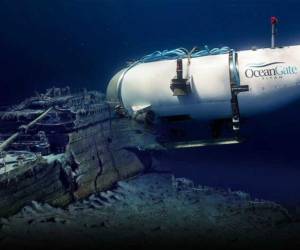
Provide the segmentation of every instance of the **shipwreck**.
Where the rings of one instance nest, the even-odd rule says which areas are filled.
[[[83,90],[76,93],[71,93],[70,88],[57,88],[53,87],[44,94],[37,93],[34,97],[29,98],[17,105],[1,109],[0,118],[0,217],[7,216],[14,214],[30,201],[34,200],[48,203],[55,206],[65,206],[73,201],[84,198],[93,193],[102,191],[109,188],[118,181],[138,174],[146,169],[151,163],[151,159],[130,149],[132,145],[138,145],[140,141],[150,140],[154,137],[144,129],[144,125],[134,122],[128,117],[112,108],[110,104],[105,101],[105,95],[99,92]]]

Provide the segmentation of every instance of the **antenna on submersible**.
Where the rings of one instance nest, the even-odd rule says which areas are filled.
[[[271,43],[271,48],[274,49],[275,47],[275,38],[277,34],[277,30],[278,18],[274,16],[272,16],[271,19],[272,30]]]

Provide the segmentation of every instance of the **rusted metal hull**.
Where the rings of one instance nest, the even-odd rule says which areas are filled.
[[[146,163],[139,154],[139,150],[128,150],[143,144],[148,140],[150,144],[154,136],[144,130],[144,126],[126,117],[119,117],[113,114],[109,106],[92,92],[89,96],[86,92],[84,98],[79,94],[70,106],[81,105],[80,108],[75,109],[74,113],[50,113],[45,122],[41,121],[27,133],[21,132],[17,139],[4,145],[8,149],[7,153],[2,151],[0,153],[10,154],[10,152],[18,152],[14,159],[15,163],[5,163],[5,157],[0,167],[0,217],[12,215],[29,202],[33,201],[46,202],[55,206],[65,206],[71,202],[84,198],[93,193],[102,191],[110,188],[118,181],[131,177],[140,173],[149,165],[149,158]],[[4,123],[12,124],[20,120],[37,113],[34,109],[27,109],[23,107],[19,110],[7,113]],[[28,161],[18,148],[28,148],[30,154],[34,155],[34,160]],[[29,150],[36,148],[36,143],[39,147],[44,146],[48,149],[37,153]],[[66,124],[70,124],[70,118],[74,118],[72,127],[63,125],[62,120],[67,116]],[[21,115],[21,119],[16,119],[14,115]],[[52,112],[58,112],[56,107]],[[35,138],[40,138],[38,144]],[[82,111],[82,106],[87,108]],[[27,138],[32,139],[29,143]],[[53,126],[48,124],[53,122]]]

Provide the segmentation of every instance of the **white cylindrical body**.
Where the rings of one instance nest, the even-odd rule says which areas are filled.
[[[183,78],[190,78],[191,88],[191,93],[185,96],[174,96],[170,86],[172,80],[176,75],[176,60],[164,60],[147,63],[141,63],[126,71],[122,79],[122,74],[115,76],[109,85],[108,97],[112,95],[112,89],[116,88],[116,92],[121,102],[127,111],[131,114],[144,107],[150,107],[159,116],[165,116],[188,115],[192,118],[204,120],[229,118],[232,114],[231,107],[231,93],[229,67],[229,54],[223,54],[221,55],[216,55],[192,58],[189,70],[187,70],[188,60],[183,58]],[[300,97],[300,46],[284,47],[285,48],[251,50],[238,52],[238,58],[237,67],[240,78],[240,85],[249,85],[249,92],[244,92],[239,94],[240,111],[242,116],[250,115],[265,111],[270,111],[282,106]]]
[[[238,55],[239,60],[238,64],[241,83],[243,85],[247,84],[250,88],[249,92],[242,93],[239,95],[239,99],[241,114],[246,116],[264,112],[273,111],[293,102],[300,97],[300,46],[290,46],[292,47],[287,47],[271,49],[260,49],[256,51],[249,50],[239,52]]]

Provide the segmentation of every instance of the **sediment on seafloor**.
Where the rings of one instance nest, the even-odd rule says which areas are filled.
[[[117,186],[112,190],[91,195],[88,199],[71,204],[65,209],[55,208],[43,203],[34,202],[19,213],[7,219],[2,219],[0,239],[3,249],[13,246],[42,247],[45,243],[62,248],[68,248],[74,245],[89,247],[101,246],[103,247],[121,244],[135,246],[151,247],[160,244],[185,247],[202,246],[210,247],[214,246],[239,247],[257,249],[262,246],[283,249],[288,242],[299,243],[298,233],[300,229],[300,224],[294,220],[283,207],[273,202],[258,200],[252,200],[250,196],[243,192],[235,192],[194,185],[192,181],[182,178],[176,178],[169,174],[146,174],[132,179],[118,182]]]

